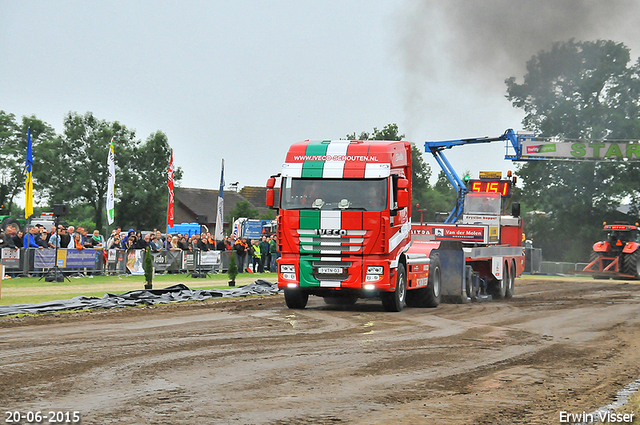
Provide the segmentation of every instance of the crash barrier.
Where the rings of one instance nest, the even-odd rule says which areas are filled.
[[[78,273],[91,275],[108,274],[143,274],[145,250],[141,250],[65,249],[58,249],[57,262],[55,249],[22,248],[18,249],[2,248],[0,252],[0,263],[4,265],[5,273],[16,276],[40,275],[49,271],[57,264],[57,268],[65,274],[71,274]],[[230,252],[210,251],[203,251],[199,250],[189,251],[176,250],[152,252],[152,263],[156,273],[186,273],[197,271],[204,273],[213,273],[227,270],[221,265],[228,264]]]
[[[589,263],[581,263],[559,262],[542,261],[540,270],[539,274],[550,275],[569,274],[570,271],[583,270]]]

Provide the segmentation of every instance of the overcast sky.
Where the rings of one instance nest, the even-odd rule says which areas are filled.
[[[500,135],[507,128],[521,129],[522,112],[513,108],[505,98],[505,79],[514,75],[521,83],[527,60],[541,50],[548,50],[553,41],[609,39],[626,43],[635,59],[640,49],[639,2],[632,0],[565,0],[561,2],[541,0],[409,0],[135,1],[28,1],[0,0],[0,109],[19,117],[34,114],[61,132],[65,113],[91,111],[97,118],[124,123],[143,140],[158,129],[166,133],[174,152],[175,163],[184,170],[183,187],[218,188],[221,158],[225,158],[225,180],[240,185],[264,185],[269,175],[279,171],[289,144],[306,139],[336,139],[396,122],[406,139],[423,148],[424,141]],[[494,143],[452,149],[446,154],[458,172],[515,169],[504,157],[504,144]],[[440,168],[426,153],[424,157],[436,176]]]

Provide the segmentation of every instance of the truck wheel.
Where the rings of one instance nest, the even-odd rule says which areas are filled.
[[[433,308],[438,306],[440,302],[441,286],[441,269],[438,255],[431,258],[428,281],[428,285],[426,289],[426,299],[425,306]]]
[[[505,263],[503,269],[503,278],[500,280],[494,280],[492,285],[493,289],[492,294],[495,299],[504,299],[506,295],[506,291],[509,280],[509,270],[508,265],[509,264]]]
[[[473,268],[470,266],[466,266],[465,271],[466,277],[465,275],[465,280],[466,296],[471,300],[475,300],[477,296],[477,289],[474,285],[473,272]]]
[[[403,308],[407,294],[406,283],[406,277],[404,265],[400,263],[396,270],[396,288],[394,292],[385,292],[381,293],[382,304],[385,311],[394,312],[400,312]]]
[[[512,260],[509,274],[508,285],[506,286],[505,297],[506,299],[510,299],[513,297],[514,293],[516,270],[516,268],[515,261],[513,261]]]
[[[304,309],[308,301],[308,293],[300,290],[292,289],[285,289],[284,291],[285,301],[288,308],[293,309]]]
[[[624,274],[632,275],[636,277],[636,278],[640,278],[640,250],[636,250],[635,252],[628,254],[624,255],[624,263],[623,268]]]
[[[410,307],[417,307],[421,308],[428,307],[430,308],[437,307],[440,301],[441,279],[441,274],[439,260],[437,256],[431,258],[430,270],[427,287],[425,287],[418,289],[409,290],[407,293],[406,305]],[[464,297],[466,301],[466,295]],[[459,302],[463,302],[460,299]]]

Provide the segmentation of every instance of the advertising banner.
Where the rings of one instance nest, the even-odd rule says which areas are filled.
[[[144,274],[143,264],[144,254],[145,252],[141,250],[131,250],[126,252],[126,266],[128,271],[133,275],[140,275]]]
[[[153,263],[154,268],[158,272],[179,270],[181,263],[181,251],[159,251],[161,252],[152,253]]]
[[[220,251],[201,251],[200,266],[206,266],[209,268],[219,264],[220,262]]]
[[[20,268],[20,259],[21,261],[20,249],[6,248],[2,248],[1,252],[2,260],[2,264],[4,264],[5,268],[10,269],[16,269]]]
[[[58,267],[75,268],[99,268],[99,265],[103,257],[102,250],[87,249],[83,250],[67,249],[69,250],[58,250]],[[66,258],[62,259],[60,253],[66,254]]]
[[[36,269],[41,268],[53,268],[54,264],[55,250],[43,249],[35,249],[34,252],[34,266]]]
[[[98,269],[102,260],[102,250],[88,249],[83,250],[69,249],[58,249],[57,266],[60,268],[79,268]],[[55,249],[36,249],[34,252],[34,266],[36,269],[41,268],[50,268],[54,267]]]
[[[195,257],[193,252],[189,251],[182,251],[182,269],[191,270],[195,269]]]
[[[439,224],[428,224],[422,225],[412,224],[411,231],[412,235],[434,235],[434,240],[441,241],[454,241],[469,242],[488,243],[488,226],[457,225]]]
[[[522,157],[539,157],[565,159],[618,160],[623,159],[636,161],[640,160],[640,143],[636,142],[608,142],[604,141],[599,143],[573,142],[554,142],[535,140],[522,142]]]
[[[117,249],[111,249],[107,251],[107,272],[112,273],[126,273],[126,268],[125,251]]]

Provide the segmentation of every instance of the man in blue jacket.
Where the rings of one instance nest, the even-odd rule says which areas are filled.
[[[43,247],[36,242],[35,237],[35,233],[39,231],[38,227],[32,226],[28,228],[27,232],[24,236],[23,243],[23,248],[38,248],[42,249]]]

